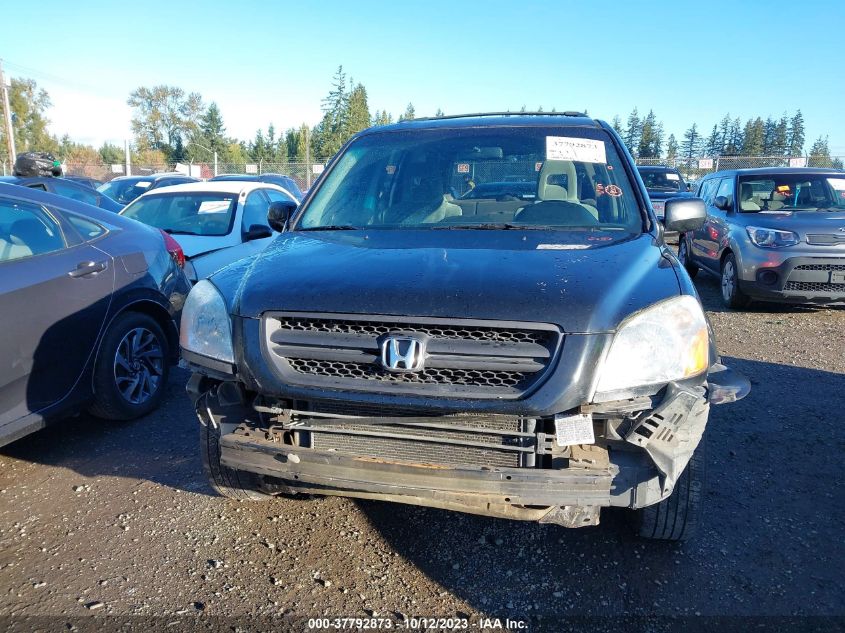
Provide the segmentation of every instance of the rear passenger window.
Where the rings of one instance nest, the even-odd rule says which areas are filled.
[[[106,231],[103,227],[87,219],[71,214],[66,214],[67,220],[79,233],[82,237],[84,241],[90,241],[104,234]]]
[[[93,190],[87,190],[86,188],[73,186],[62,182],[57,181],[53,183],[54,190],[58,195],[86,203],[96,207],[98,203],[98,194]]]
[[[10,261],[44,254],[64,249],[66,244],[58,223],[39,206],[30,204],[0,199],[0,262]]]

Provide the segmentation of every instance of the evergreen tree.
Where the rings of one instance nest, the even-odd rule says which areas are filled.
[[[343,140],[345,142],[354,134],[369,127],[371,123],[371,118],[368,104],[366,88],[362,84],[358,83],[350,92],[348,100],[348,111],[346,119],[347,127]]]
[[[645,118],[642,120],[636,154],[639,158],[654,158],[660,156],[661,145],[657,120],[653,110],[649,110]]]
[[[377,111],[374,117],[372,125],[377,126],[387,125],[393,123],[393,116],[385,110],[383,111]]]
[[[682,142],[679,149],[681,157],[689,161],[701,154],[701,135],[698,133],[697,124],[693,123],[691,127],[685,131]]]
[[[612,127],[621,137],[624,133],[619,115],[615,115],[612,121]]]
[[[125,158],[124,150],[115,145],[105,142],[99,150],[100,160],[106,164],[114,164],[123,163]]]
[[[728,155],[738,155],[743,144],[743,136],[741,124],[739,117],[737,117],[731,122],[728,134],[728,138],[724,149],[723,154]]]
[[[775,141],[775,136],[777,123],[769,115],[763,124],[762,144],[761,155],[766,156],[772,156],[774,153],[773,149]]]
[[[764,124],[761,118],[757,117],[755,120],[749,119],[746,123],[743,134],[743,142],[741,148],[742,155],[747,156],[759,156],[763,154],[764,144]]]
[[[275,127],[271,122],[268,128],[266,140],[266,150],[267,160],[274,163],[279,161],[277,153],[277,142],[275,134]]]
[[[435,115],[436,118],[441,118],[445,116],[445,113],[438,107],[436,112]]]
[[[339,66],[333,79],[332,88],[327,96],[322,102],[323,118],[314,130],[312,137],[312,145],[316,154],[322,158],[327,158],[334,155],[342,146],[346,139],[347,127],[347,119],[349,111],[349,94],[347,90],[346,76],[341,65]]]
[[[722,133],[718,124],[714,124],[710,135],[704,145],[704,152],[707,156],[714,157],[720,156],[722,152]]]
[[[640,139],[642,134],[642,123],[638,114],[638,109],[635,107],[629,116],[627,121],[627,125],[623,137],[625,143],[632,155],[636,156],[636,152],[638,148]]]
[[[415,110],[413,104],[409,103],[403,115],[400,116],[399,121],[412,120],[415,118]]]
[[[787,135],[787,151],[790,156],[802,156],[804,151],[805,137],[804,120],[800,108],[791,119],[789,123],[789,127]]]
[[[830,155],[827,136],[819,136],[817,140],[812,145],[809,153],[808,166],[814,167],[827,168],[833,167],[833,161]]]
[[[666,157],[668,162],[673,163],[677,157],[679,149],[678,144],[674,135],[675,134],[670,134],[668,138],[667,145],[667,155]]]
[[[770,149],[772,154],[779,156],[787,153],[788,145],[788,135],[789,125],[786,113],[778,120],[774,130]]]
[[[268,160],[268,147],[262,130],[260,128],[256,133],[254,140],[250,144],[248,150],[249,157],[256,162]]]

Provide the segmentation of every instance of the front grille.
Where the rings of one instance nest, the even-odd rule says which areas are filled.
[[[556,357],[563,338],[558,328],[547,324],[356,315],[273,313],[264,316],[263,337],[273,368],[287,384],[384,393],[407,393],[448,397],[498,398],[519,398],[542,381]],[[426,349],[424,367],[418,371],[401,373],[388,371],[381,364],[381,346],[385,336],[410,336],[424,342]]]
[[[413,422],[396,424],[375,424],[343,420],[328,422],[324,419],[301,418],[297,423],[297,431],[310,433],[310,448],[320,451],[329,451],[345,455],[396,462],[438,465],[468,465],[498,467],[533,467],[536,463],[536,447],[535,420],[506,416],[490,416],[455,415],[427,418],[413,418]]]
[[[845,264],[840,265],[838,264],[804,264],[796,266],[793,270],[820,271],[845,271]]]
[[[840,233],[838,234],[807,234],[807,240],[808,244],[815,245],[836,245],[840,244],[845,246],[845,233]]]
[[[437,369],[426,369],[416,373],[401,373],[395,374],[381,371],[372,363],[366,364],[346,362],[289,358],[288,363],[297,372],[316,375],[412,384],[429,384],[478,386],[491,387],[517,387],[533,375],[519,372],[470,370],[449,368]]]
[[[802,282],[789,281],[784,285],[784,290],[789,291],[815,292],[824,293],[845,293],[845,284],[841,283]]]

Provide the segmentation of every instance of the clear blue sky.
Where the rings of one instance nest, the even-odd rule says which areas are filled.
[[[5,2],[0,10],[0,54],[12,76],[31,76],[52,95],[52,131],[85,142],[117,141],[129,134],[127,96],[136,86],[163,83],[180,86],[220,105],[230,134],[246,139],[272,121],[278,129],[319,121],[319,106],[338,65],[368,89],[371,110],[386,109],[397,115],[412,101],[418,116],[433,115],[438,107],[450,113],[513,109],[588,109],[591,115],[609,120],[618,113],[624,119],[634,106],[646,112],[651,108],[678,138],[693,121],[705,132],[727,112],[740,117],[792,114],[798,107],[804,112],[808,145],[820,134],[828,134],[832,153],[845,155],[845,0],[759,0],[683,2],[456,1],[253,2],[240,0],[197,2],[40,1],[36,3]]]

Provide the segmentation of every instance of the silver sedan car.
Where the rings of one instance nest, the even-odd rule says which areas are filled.
[[[845,303],[845,172],[840,170],[805,168],[761,168],[718,172],[708,175],[700,184],[698,194],[707,204],[707,219],[700,229],[683,234],[679,241],[679,257],[692,277],[701,269],[721,277],[721,297],[728,308],[743,308],[753,300],[799,303]]]

